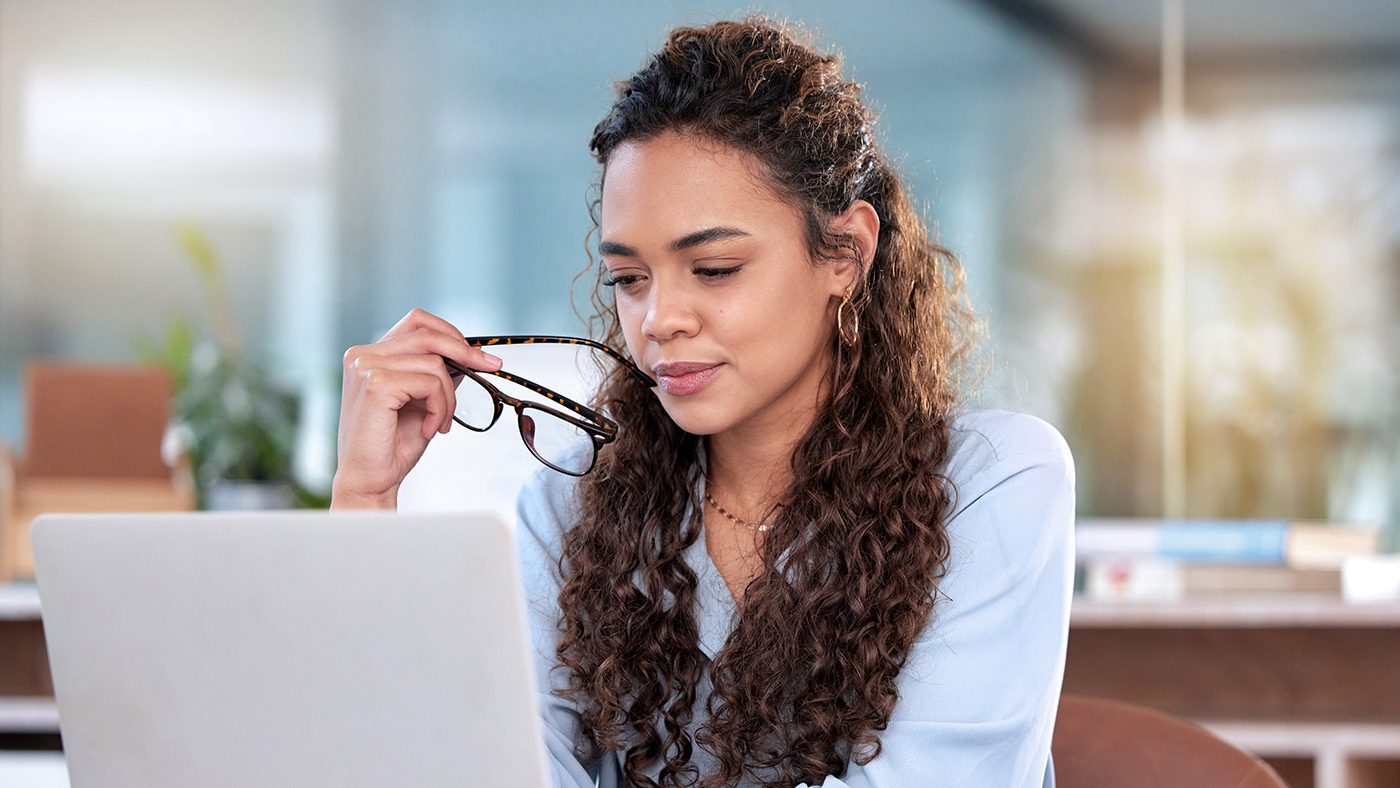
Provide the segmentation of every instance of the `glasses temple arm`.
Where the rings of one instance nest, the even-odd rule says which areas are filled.
[[[464,338],[467,343],[475,347],[487,347],[499,344],[511,345],[516,344],[571,344],[582,345],[602,351],[623,365],[634,377],[649,387],[655,387],[658,383],[619,352],[606,344],[585,338],[553,335],[503,335],[501,336],[481,336]]]

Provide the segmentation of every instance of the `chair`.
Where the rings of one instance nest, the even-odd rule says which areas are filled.
[[[1146,707],[1111,700],[1068,694],[1061,696],[1052,746],[1057,788],[1095,788],[1121,786],[1140,788],[1287,788],[1286,784],[1267,763],[1223,740],[1201,726]]]
[[[191,510],[195,505],[195,494],[188,466],[183,460],[171,469],[161,457],[161,442],[171,414],[172,384],[169,374],[160,368],[35,362],[26,365],[26,454],[21,457],[0,446],[0,581],[33,576],[33,559],[28,536],[29,522],[40,513],[50,512]]]

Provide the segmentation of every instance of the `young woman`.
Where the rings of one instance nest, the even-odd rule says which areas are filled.
[[[932,241],[900,178],[875,145],[871,114],[836,62],[761,17],[675,30],[645,66],[625,83],[590,141],[603,173],[594,215],[601,257],[603,341],[626,352],[658,385],[623,365],[613,366],[592,403],[620,427],[582,477],[542,468],[519,497],[520,558],[539,664],[540,706],[554,778],[559,785],[976,786],[1052,786],[1049,751],[1065,656],[1072,577],[1073,469],[1067,446],[1054,428],[1030,416],[960,408],[960,372],[975,334],[955,258]],[[348,351],[334,507],[394,506],[398,486],[436,432],[448,430],[461,392],[449,367],[495,371],[500,361],[468,345],[453,325],[416,309],[377,343]]]

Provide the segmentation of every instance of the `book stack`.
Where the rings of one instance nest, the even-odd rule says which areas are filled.
[[[1375,526],[1331,522],[1272,520],[1177,520],[1081,518],[1076,527],[1078,589],[1088,598],[1098,600],[1163,601],[1226,595],[1291,593],[1341,595],[1343,588],[1343,565],[1350,556],[1374,556],[1380,547],[1380,529]]]

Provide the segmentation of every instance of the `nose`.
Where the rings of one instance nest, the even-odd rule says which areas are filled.
[[[661,282],[659,277],[648,291],[649,300],[642,326],[643,335],[648,341],[663,342],[679,336],[694,336],[700,326],[699,316],[690,303],[687,294],[675,283]]]

